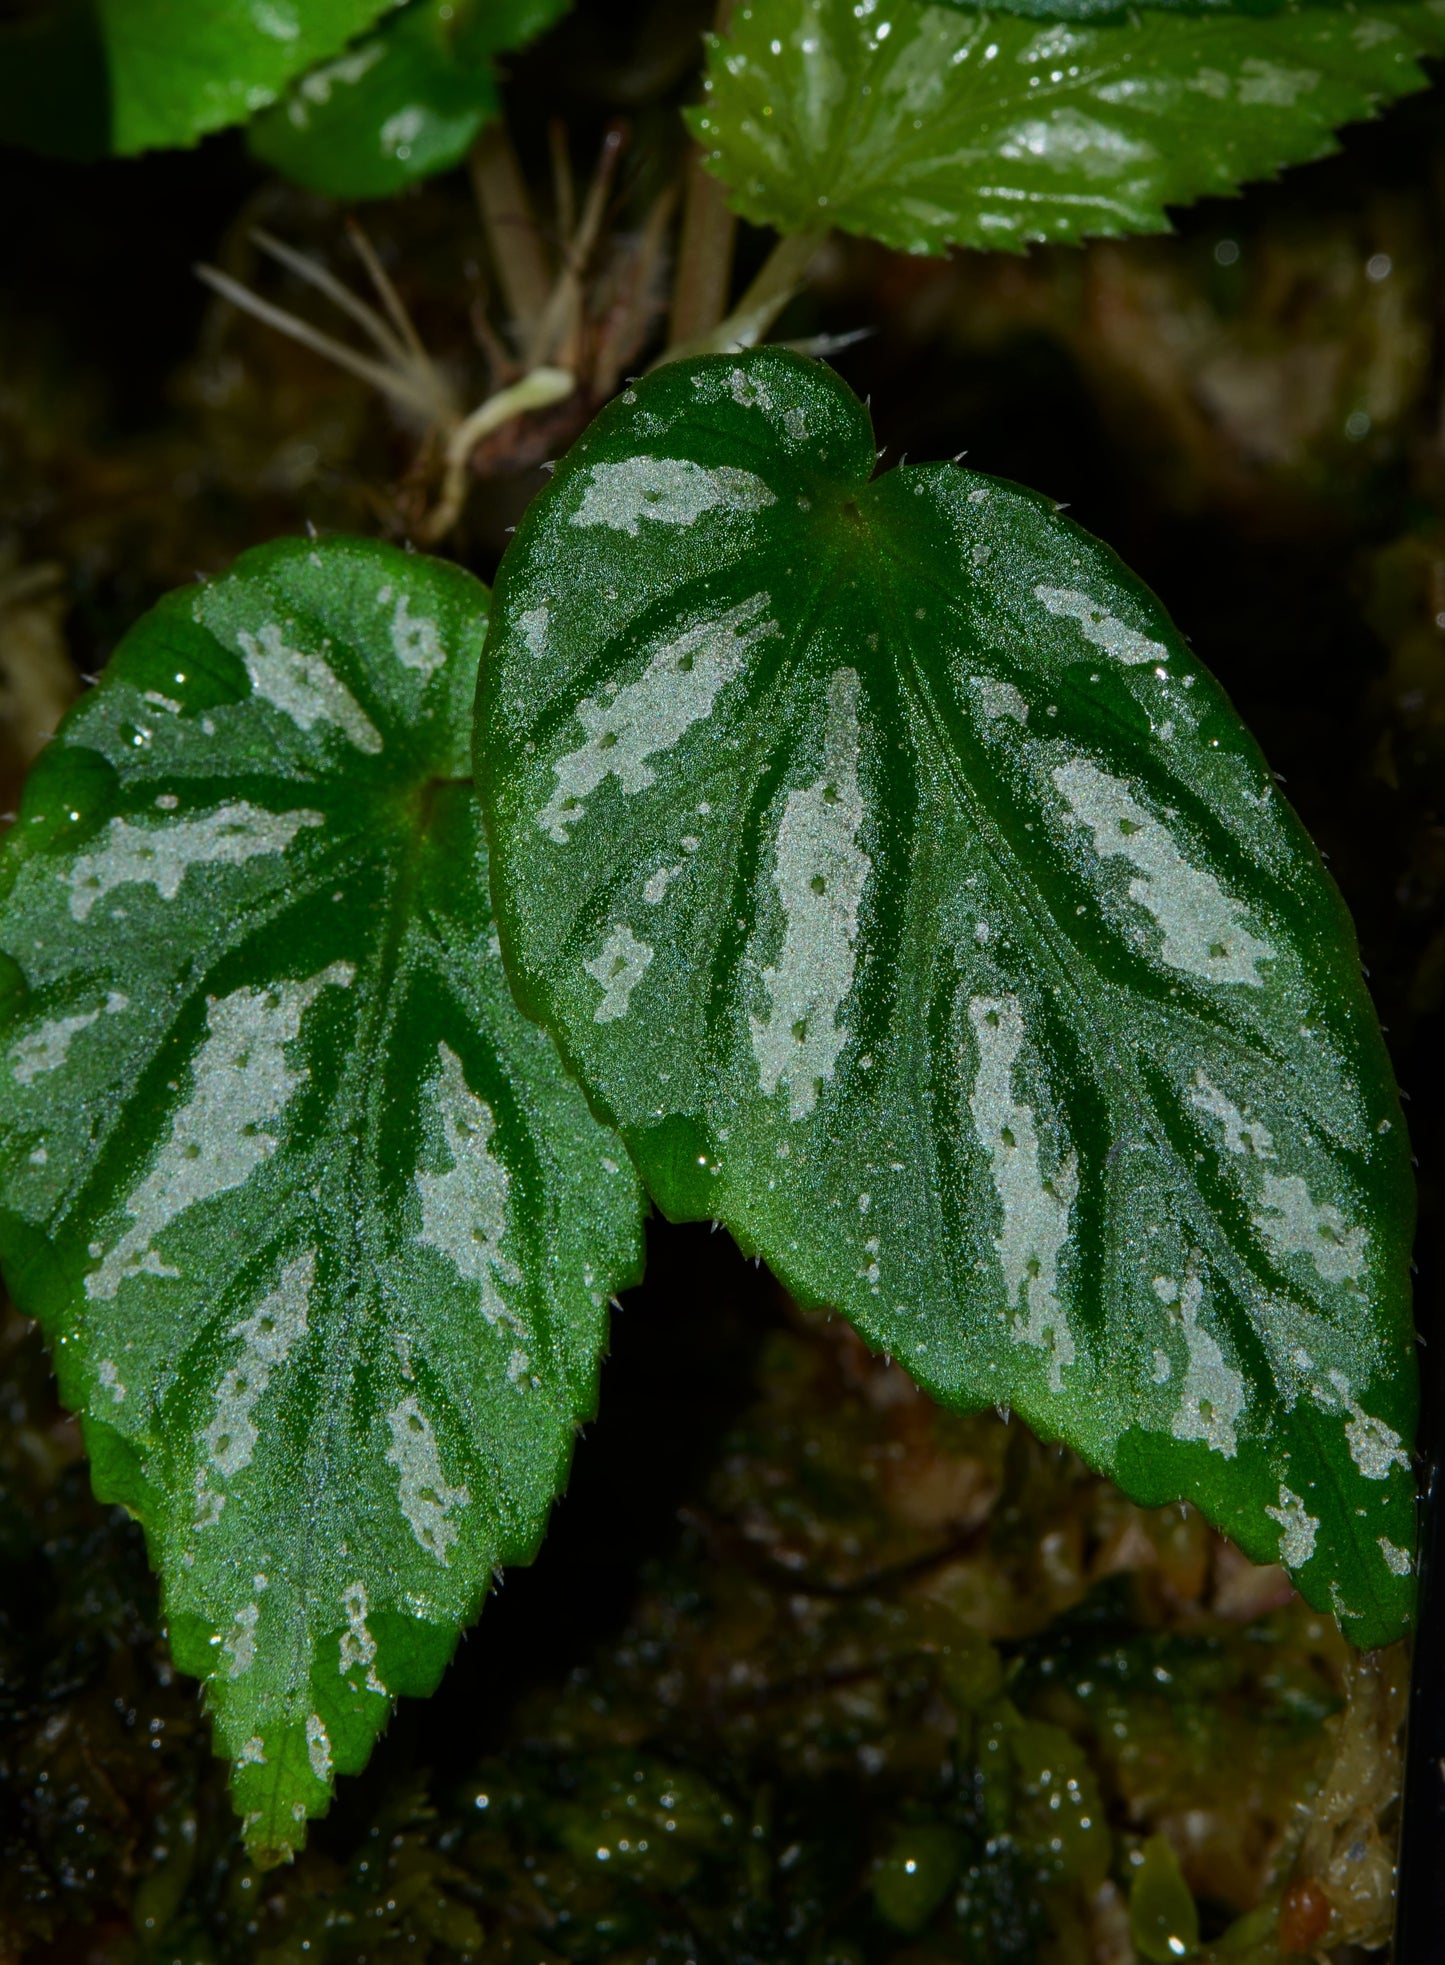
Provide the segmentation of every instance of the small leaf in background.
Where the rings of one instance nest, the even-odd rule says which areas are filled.
[[[1396,1636],[1412,1605],[1414,1354],[1408,1302],[1413,1180],[1397,1096],[1342,902],[1233,709],[1153,598],[1108,551],[1034,493],[948,465],[908,466],[873,481],[874,437],[863,405],[823,366],[763,351],[666,366],[602,413],[525,517],[499,574],[477,720],[499,926],[518,1000],[553,1030],[582,1082],[621,1129],[657,1202],[673,1218],[720,1218],[806,1301],[835,1306],[947,1404],[1010,1404],[1148,1505],[1187,1496],[1257,1560],[1281,1559],[1361,1644]]]
[[[296,75],[337,51],[376,20],[396,0],[194,0],[182,7],[161,0],[63,0],[45,16],[0,29],[0,140],[19,140],[62,155],[132,154],[159,147],[188,146],[207,133],[245,120],[269,104]],[[58,108],[54,128],[41,124],[31,96]],[[62,88],[67,65],[75,62],[79,84],[73,96]]]
[[[460,161],[483,126],[498,114],[499,100],[492,55],[535,37],[564,13],[570,0],[413,0],[373,34],[299,79],[283,102],[256,119],[247,134],[255,155],[291,179],[328,195],[356,199],[386,196]]]
[[[378,545],[338,541],[261,548],[213,583],[167,600],[139,624],[35,768],[0,866],[0,1253],[14,1298],[50,1335],[63,1397],[82,1414],[98,1492],[133,1509],[145,1524],[178,1663],[202,1677],[252,1849],[264,1859],[300,1842],[339,1773],[359,1769],[397,1694],[430,1691],[498,1565],[530,1558],[568,1467],[575,1425],[593,1411],[608,1295],[638,1273],[641,1198],[619,1143],[591,1117],[547,1039],[513,1008],[497,954],[467,741],[487,594],[459,569]]]
[[[294,76],[333,54],[395,4],[395,0],[239,0],[191,0],[179,7],[164,0],[95,0],[108,53],[112,98],[111,149],[119,154],[193,143],[200,135],[243,121],[270,103]]]
[[[962,243],[994,250],[1169,229],[1166,207],[1221,192],[1332,150],[1331,131],[1426,83],[1417,57],[1445,51],[1445,10],[1440,0],[1339,10],[1300,8],[1265,16],[1143,13],[1115,23],[1077,27],[898,0],[883,8],[840,0],[754,0],[734,13],[730,39],[712,43],[704,105],[691,113],[692,126],[742,216],[788,233],[837,226],[919,254]]]
[[[1009,13],[1036,20],[1069,21],[1079,23],[1123,20],[1130,12],[1155,11],[1189,15],[1232,14],[1256,19],[1292,9],[1300,0],[936,0],[936,4],[967,13]],[[1303,0],[1304,4],[1319,8],[1344,7],[1349,0]]]

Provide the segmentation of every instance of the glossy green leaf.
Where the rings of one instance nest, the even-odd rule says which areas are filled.
[[[552,1028],[581,1081],[621,1130],[656,1201],[673,1218],[718,1217],[807,1301],[835,1306],[947,1404],[1010,1404],[1148,1504],[1189,1497],[1257,1559],[1281,1558],[1361,1643],[1398,1634],[1412,1601],[1414,1358],[1408,1305],[1413,1182],[1397,1096],[1342,902],[1235,713],[1153,598],[1109,552],[1034,493],[947,465],[907,467],[878,478],[867,412],[829,370],[778,351],[668,365],[602,413],[524,519],[499,573],[477,720],[498,925],[518,1001]]]
[[[496,116],[500,107],[492,54],[521,45],[565,13],[568,0],[414,0],[371,35],[301,78],[283,102],[254,121],[247,135],[254,154],[290,178],[325,194],[348,198],[385,197],[460,161],[482,127]]]
[[[734,14],[730,41],[711,44],[705,104],[691,116],[711,168],[732,187],[734,207],[747,218],[791,233],[835,225],[919,254],[961,243],[995,249],[1168,229],[1167,206],[1222,192],[1332,149],[1332,130],[1425,83],[1418,56],[1445,51],[1445,0],[1330,9],[1298,8],[1264,17],[1143,13],[1113,24],[1045,26],[1011,15],[922,6],[915,0],[753,0]]]
[[[619,1143],[591,1117],[544,1035],[512,1006],[489,918],[484,850],[466,750],[486,592],[456,568],[378,545],[336,541],[261,548],[213,583],[169,598],[139,624],[39,762],[0,862],[0,1261],[15,1299],[51,1336],[63,1397],[82,1414],[98,1492],[135,1510],[146,1527],[178,1664],[202,1677],[252,1848],[265,1857],[299,1842],[338,1774],[360,1768],[396,1694],[429,1691],[500,1564],[529,1560],[568,1465],[575,1423],[592,1412],[608,1294],[637,1273],[640,1195]]]
[[[1034,19],[1085,22],[1123,20],[1131,13],[1155,11],[1192,15],[1231,14],[1257,18],[1291,10],[1300,0],[937,0],[937,4],[968,13],[1007,13]],[[1348,7],[1350,0],[1305,0],[1305,4],[1318,8]]]
[[[189,0],[182,7],[165,0],[96,0],[108,49],[112,94],[111,149],[121,154],[192,143],[203,134],[244,120],[270,103],[294,76],[336,52],[393,5],[395,0]]]

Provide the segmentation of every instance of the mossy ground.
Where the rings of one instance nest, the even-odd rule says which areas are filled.
[[[194,1687],[169,1668],[137,1531],[90,1500],[73,1427],[51,1405],[43,1353],[15,1319],[5,1329],[3,1466],[0,1772],[6,1795],[0,1928],[17,1957],[243,1961],[476,1957],[487,1960],[946,1961],[1064,1965],[1131,1956],[1130,1897],[1146,1899],[1161,1834],[1180,1858],[1152,1883],[1209,1940],[1237,1934],[1220,1959],[1273,1960],[1285,1893],[1312,1877],[1336,1905],[1335,1933],[1379,1939],[1387,1924],[1404,1662],[1401,1650],[1359,1660],[1274,1570],[1253,1570],[1187,1509],[1146,1512],[1003,1416],[948,1417],[836,1323],[802,1319],[720,1240],[670,1232],[655,1281],[627,1310],[609,1379],[638,1364],[613,1426],[644,1427],[647,1395],[666,1398],[666,1369],[720,1386],[701,1402],[708,1445],[659,1470],[677,1519],[647,1501],[614,1533],[630,1596],[591,1588],[613,1522],[646,1472],[635,1436],[583,1444],[577,1509],[563,1505],[554,1546],[492,1606],[434,1708],[407,1708],[376,1761],[292,1868],[260,1875],[243,1861]],[[713,1316],[679,1333],[688,1274],[702,1272]],[[685,1436],[688,1400],[677,1392],[660,1443]]]

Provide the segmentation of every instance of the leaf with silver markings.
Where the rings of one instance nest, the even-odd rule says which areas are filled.
[[[139,624],[42,757],[0,861],[0,1250],[12,1295],[51,1337],[63,1398],[82,1415],[98,1493],[131,1507],[146,1527],[177,1663],[202,1678],[253,1853],[273,1860],[300,1842],[339,1774],[362,1766],[397,1694],[430,1691],[498,1565],[529,1559],[566,1473],[576,1424],[593,1411],[608,1295],[638,1273],[641,1193],[618,1141],[591,1116],[544,1035],[512,1006],[489,919],[485,855],[468,756],[469,718],[488,595],[459,569],[378,545],[334,540],[263,547],[212,584],[167,599]]]
[[[728,37],[711,42],[705,100],[688,118],[738,213],[787,233],[836,226],[915,253],[937,253],[961,243],[994,251],[1169,229],[1168,209],[1330,153],[1336,129],[1427,83],[1420,57],[1445,53],[1443,0],[1341,7],[1291,4],[1261,13],[1114,9],[1114,19],[1095,19],[1089,0],[1023,0],[1017,12],[892,0],[751,0],[734,11]],[[1056,11],[1076,17],[1054,22],[1021,15]]]
[[[835,1306],[949,1405],[1010,1404],[1148,1505],[1187,1496],[1257,1560],[1281,1559],[1361,1644],[1398,1635],[1412,1605],[1414,1369],[1407,1274],[1414,1201],[1405,1128],[1344,905],[1239,719],[1157,602],[1108,550],[1031,492],[945,464],[902,468],[878,478],[867,412],[829,370],[779,351],[667,365],[600,415],[531,509],[501,565],[479,701],[478,739],[499,931],[517,999],[553,1031],[582,1083],[622,1132],[656,1201],[673,1218],[719,1217],[805,1300]]]
[[[254,155],[300,184],[337,198],[366,199],[390,196],[461,161],[482,128],[499,114],[500,100],[492,56],[520,46],[552,24],[566,9],[569,0],[411,0],[381,18],[375,32],[297,80],[284,100],[255,118],[246,135]]]

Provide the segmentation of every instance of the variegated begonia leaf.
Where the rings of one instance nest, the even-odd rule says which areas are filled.
[[[1193,15],[1228,13],[1258,18],[1289,9],[1300,0],[1131,0],[1083,0],[937,0],[937,4],[972,13],[1011,13],[1038,20],[1093,22],[1124,19],[1130,12],[1163,11]],[[1349,5],[1351,0],[1304,0],[1304,4],[1320,7],[1340,7]]]
[[[282,173],[312,189],[340,198],[365,199],[387,196],[461,161],[481,129],[499,113],[500,101],[492,55],[535,37],[564,13],[570,0],[414,0],[381,20],[376,31],[301,77],[282,102],[255,119],[246,133],[253,153]]]
[[[907,466],[878,478],[867,411],[826,367],[767,350],[667,365],[606,409],[560,464],[503,558],[483,669],[477,730],[499,932],[517,1000],[547,1024],[670,1217],[721,1219],[803,1299],[836,1307],[948,1405],[1008,1404],[1150,1505],[1186,1496],[1258,1560],[1280,1559],[1361,1644],[1397,1636],[1412,1605],[1414,1358],[1408,1295],[1413,1186],[1398,1098],[1342,901],[1229,702],[1141,582],[1043,497],[951,465]]]
[[[259,548],[224,577],[166,599],[136,627],[38,762],[0,861],[0,1262],[15,1300],[50,1336],[63,1398],[82,1415],[98,1493],[132,1508],[146,1527],[177,1663],[201,1677],[252,1850],[265,1860],[297,1845],[340,1774],[361,1767],[396,1695],[430,1691],[498,1565],[529,1559],[567,1471],[576,1423],[593,1412],[608,1295],[638,1272],[641,1195],[619,1142],[590,1115],[546,1037],[513,1007],[497,953],[467,741],[487,592],[458,568],[376,544],[340,540]]]
[[[1043,23],[1011,14],[889,0],[751,0],[734,11],[729,39],[711,44],[704,105],[689,114],[710,166],[731,188],[733,204],[744,217],[791,234],[836,226],[914,253],[937,253],[956,243],[998,249],[1168,229],[1167,209],[1330,152],[1333,130],[1426,83],[1418,57],[1445,52],[1445,0],[1332,8],[1296,5],[1269,15],[1143,12],[1105,23]]]

